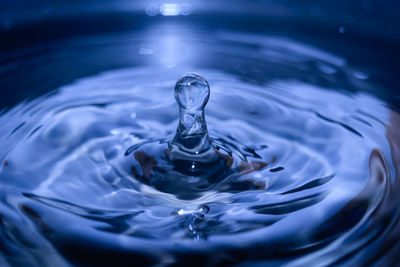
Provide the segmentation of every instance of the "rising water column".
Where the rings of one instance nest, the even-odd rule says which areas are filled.
[[[175,98],[179,107],[179,123],[175,135],[168,148],[168,157],[177,167],[180,171],[187,172],[196,172],[200,171],[204,168],[217,164],[222,160],[216,153],[210,142],[204,113],[204,109],[210,97],[210,88],[207,80],[200,75],[195,73],[188,73],[181,77],[177,82],[175,86]]]

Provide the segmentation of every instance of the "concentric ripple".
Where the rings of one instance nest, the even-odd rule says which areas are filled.
[[[278,264],[298,265],[311,264],[316,261],[331,264],[355,260],[371,250],[397,224],[399,208],[392,203],[399,197],[392,193],[399,190],[395,159],[398,155],[398,115],[373,96],[358,91],[351,93],[338,90],[334,85],[352,84],[338,79],[351,71],[343,59],[289,40],[267,39],[252,36],[232,44],[237,36],[226,33],[219,36],[219,44],[212,46],[216,55],[243,52],[244,59],[237,57],[238,62],[254,60],[254,64],[248,68],[242,63],[229,70],[184,63],[159,55],[167,64],[117,69],[78,80],[46,96],[22,103],[1,115],[0,220],[2,257],[13,263],[28,263],[34,265],[58,265],[104,263],[150,265],[188,262],[198,259],[200,263],[219,264],[244,263],[259,264],[263,266]],[[178,116],[173,91],[175,80],[189,69],[205,75],[211,85],[211,95],[206,113],[210,137],[218,152],[231,158],[231,169],[238,172],[206,190],[193,199],[186,199],[178,194],[162,192],[144,181],[148,173],[165,168],[165,152],[177,126]],[[278,77],[262,70],[271,67],[275,69],[287,67],[287,78]],[[254,42],[267,59],[254,59]],[[302,74],[296,74],[290,70],[295,63],[306,71]],[[237,187],[223,188],[227,181],[236,183]],[[251,72],[245,80],[241,74]],[[204,43],[199,50],[207,50]],[[375,256],[371,253],[366,262]],[[346,252],[340,251],[346,245]]]

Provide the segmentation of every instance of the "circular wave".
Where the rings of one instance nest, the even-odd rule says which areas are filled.
[[[20,255],[18,261],[44,265],[56,262],[60,265],[98,262],[118,264],[134,263],[141,265],[184,263],[197,258],[200,263],[217,264],[304,265],[318,260],[328,264],[353,262],[370,253],[365,262],[372,261],[377,255],[372,252],[382,238],[396,236],[389,233],[397,223],[398,209],[394,204],[399,186],[396,171],[398,115],[373,96],[357,90],[353,93],[337,90],[339,86],[360,85],[372,88],[365,76],[356,76],[344,59],[290,40],[224,33],[210,46],[197,36],[183,43],[162,35],[160,41],[182,44],[177,46],[137,47],[140,55],[148,57],[155,53],[156,57],[146,66],[113,70],[79,80],[43,97],[22,103],[0,115],[1,160],[0,175],[1,186],[0,211],[2,229],[0,246],[7,255]],[[231,168],[238,170],[239,175],[227,178],[237,183],[237,187],[224,190],[211,187],[193,199],[181,199],[178,194],[163,192],[139,179],[165,163],[164,151],[175,132],[179,115],[172,92],[177,78],[188,70],[203,74],[211,85],[211,96],[205,113],[212,143],[220,153],[232,158]],[[229,58],[224,68],[209,63],[206,68],[198,55],[207,51],[215,58]],[[123,35],[121,43],[110,43],[123,51],[131,43]],[[185,51],[178,56],[175,51]]]

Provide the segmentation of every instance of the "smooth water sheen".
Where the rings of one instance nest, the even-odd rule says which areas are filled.
[[[62,61],[74,71],[84,57],[102,62],[123,55],[137,65],[123,68],[116,64],[115,68],[82,78],[44,96],[24,102],[2,112],[0,119],[0,226],[0,264],[28,266],[111,265],[204,264],[272,265],[304,266],[340,264],[392,263],[399,234],[399,136],[400,116],[375,96],[365,92],[379,90],[369,79],[369,75],[349,66],[344,58],[291,39],[273,36],[227,32],[192,35],[167,31],[164,35],[114,34],[97,37],[77,37],[61,44],[57,42],[19,50],[3,59],[3,66],[21,60],[42,64],[40,60]],[[179,121],[179,110],[174,98],[174,85],[181,75],[193,71],[202,74],[210,84],[211,94],[205,112],[209,136],[216,153],[225,159],[222,173],[209,166],[208,173],[190,175],[173,169],[168,158]],[[214,179],[204,183],[201,179],[206,176]]]

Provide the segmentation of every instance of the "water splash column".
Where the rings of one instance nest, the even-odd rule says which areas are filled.
[[[208,101],[210,94],[210,89],[207,80],[201,76],[195,73],[188,73],[181,77],[177,82],[175,88],[175,98],[178,104],[180,113],[179,122],[174,139],[169,143],[168,155],[169,159],[174,162],[180,161],[191,162],[191,168],[195,168],[202,163],[209,163],[219,158],[212,147],[208,133],[207,126],[204,113],[204,109]]]

